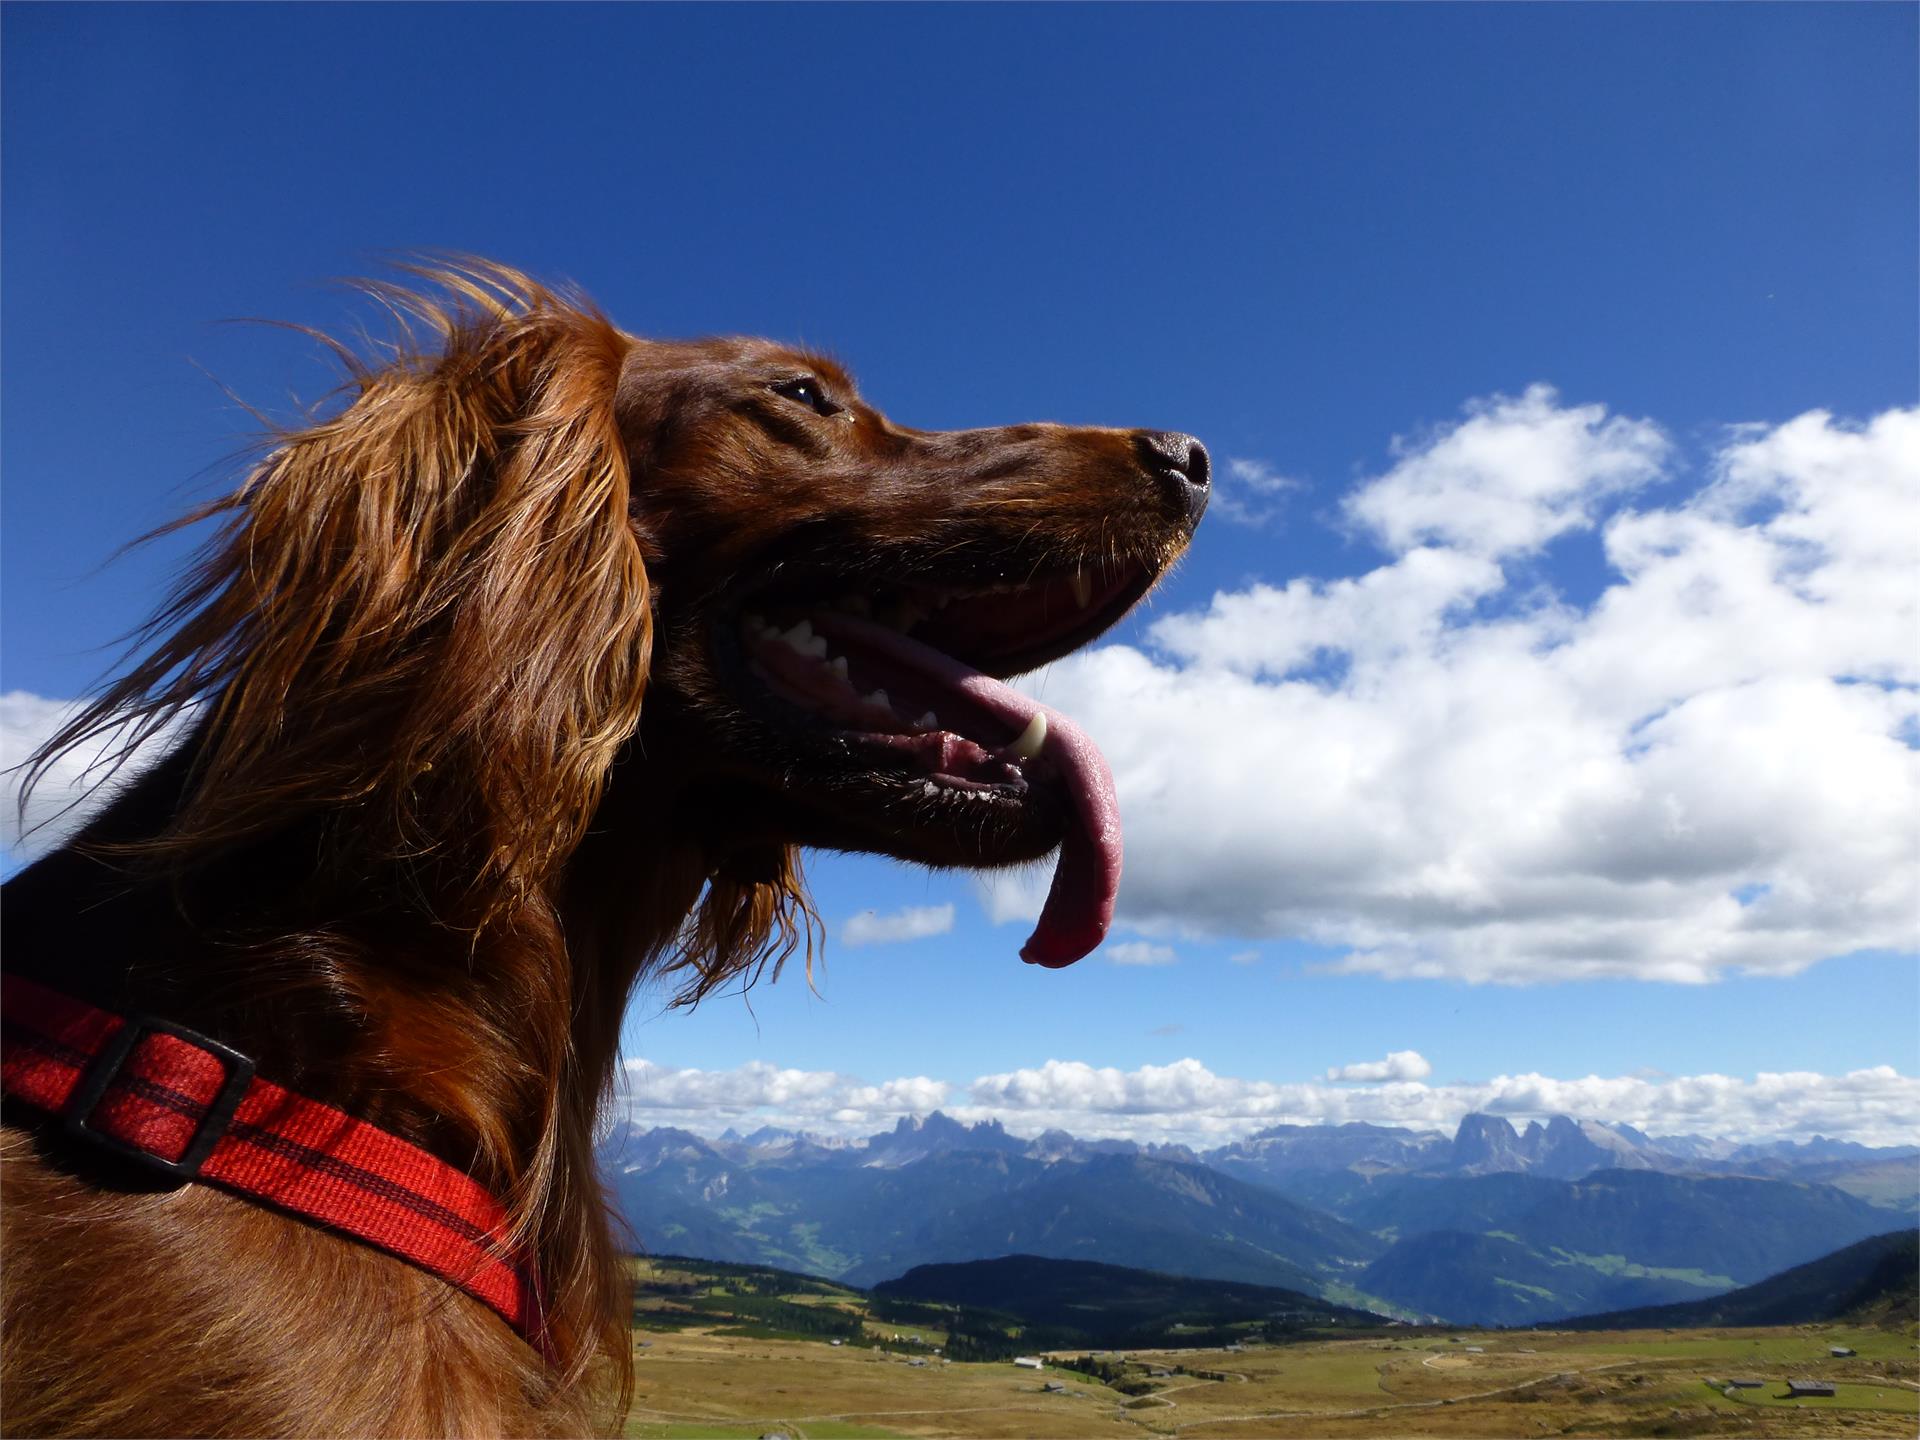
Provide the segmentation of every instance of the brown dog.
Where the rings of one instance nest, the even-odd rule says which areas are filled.
[[[1063,853],[1027,959],[1069,964],[1105,933],[1120,861],[1112,787],[1096,749],[1073,725],[998,683],[1089,642],[1140,598],[1185,546],[1207,498],[1206,451],[1181,434],[1041,425],[935,434],[893,425],[829,361],[756,340],[649,343],[507,269],[471,263],[432,272],[441,300],[385,291],[434,333],[371,364],[352,358],[347,402],[333,417],[278,437],[238,493],[207,511],[225,527],[148,633],[146,653],[39,758],[133,718],[148,734],[177,717],[189,738],[67,845],[6,886],[6,968],[117,1014],[152,1014],[225,1042],[286,1089],[369,1122],[469,1174],[500,1201],[544,1300],[538,1350],[461,1289],[392,1255],[209,1184],[175,1184],[9,1100],[4,1138],[4,1426],[10,1434],[524,1434],[592,1431],[615,1423],[630,1388],[629,1294],[592,1165],[594,1121],[613,1074],[621,1015],[638,977],[676,971],[689,998],[812,944],[796,845],[872,851],[932,865],[998,866]]]

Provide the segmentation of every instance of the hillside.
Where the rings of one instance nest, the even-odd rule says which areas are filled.
[[[1292,1340],[1328,1330],[1373,1330],[1382,1318],[1287,1289],[1186,1278],[1109,1265],[1020,1255],[960,1264],[924,1266],[867,1290],[817,1277],[766,1267],[666,1256],[634,1258],[635,1326],[648,1333],[703,1329],[722,1335],[815,1341],[969,1360],[1006,1359],[1027,1350],[1114,1347],[1188,1348],[1262,1340]]]
[[[1383,1318],[1283,1288],[1197,1279],[1099,1263],[1014,1255],[990,1260],[922,1266],[873,1287],[876,1296],[990,1310],[1008,1314],[1049,1335],[1048,1349],[1084,1344],[1104,1348],[1135,1348],[1294,1333],[1311,1328],[1378,1325]]]
[[[1920,1316],[1920,1232],[1908,1229],[1873,1237],[1761,1281],[1706,1300],[1614,1311],[1554,1322],[1560,1327],[1585,1330],[1790,1325],[1849,1320],[1911,1324]]]
[[[1726,1289],[1727,1278],[1652,1271],[1617,1257],[1578,1257],[1559,1252],[1544,1253],[1508,1235],[1437,1231],[1408,1237],[1364,1271],[1357,1282],[1363,1292],[1451,1323],[1511,1326],[1546,1322],[1622,1302],[1692,1298]]]
[[[1580,1314],[1702,1300],[1824,1254],[1834,1246],[1884,1232],[1890,1213],[1828,1186],[1739,1178],[1697,1178],[1609,1168],[1573,1182],[1503,1172],[1474,1177],[1407,1178],[1354,1205],[1349,1213],[1401,1238],[1357,1279],[1361,1291],[1453,1322],[1497,1325],[1535,1324]]]

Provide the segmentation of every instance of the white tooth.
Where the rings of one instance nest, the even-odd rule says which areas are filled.
[[[784,639],[797,650],[814,636],[810,622],[803,619],[785,633]]]
[[[1041,753],[1047,734],[1047,722],[1045,712],[1037,711],[1021,734],[1007,748],[1017,758],[1024,760],[1033,759]]]
[[[1083,569],[1077,569],[1072,584],[1077,607],[1083,609],[1089,605],[1092,595],[1092,581]]]
[[[877,689],[864,697],[866,703],[885,708],[890,708],[890,700],[884,689]]]
[[[815,635],[806,640],[800,648],[802,652],[814,658],[824,659],[828,651],[828,643],[825,636]]]
[[[938,716],[932,711],[928,710],[915,723],[920,728],[928,730],[937,730],[939,726]]]
[[[845,656],[834,657],[827,666],[843,681],[848,680],[848,662]]]

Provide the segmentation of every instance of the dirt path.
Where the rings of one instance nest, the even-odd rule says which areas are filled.
[[[1358,1418],[1393,1412],[1439,1408],[1516,1393],[1564,1375],[1584,1376],[1643,1364],[1639,1359],[1592,1367],[1584,1370],[1559,1372],[1523,1382],[1486,1391],[1428,1401],[1406,1402],[1367,1406],[1344,1410],[1278,1410],[1246,1415],[1216,1417],[1174,1426],[1171,1434],[1214,1426],[1284,1418]]]
[[[863,1410],[803,1416],[786,1423],[797,1426],[816,1421],[842,1421],[894,1417],[996,1412],[1026,1412],[1039,1410],[1052,1411],[1055,1406],[1022,1404],[907,1410]],[[1183,1385],[1169,1387],[1149,1397],[1169,1408],[1175,1408],[1176,1402],[1163,1398],[1169,1394],[1198,1387],[1226,1383],[1220,1379],[1196,1378]],[[1241,1383],[1249,1383],[1247,1375],[1225,1371],[1219,1372]],[[1128,1414],[1122,1405],[1119,1418],[1138,1422],[1136,1415]],[[1096,1398],[1080,1392],[1080,1398]]]
[[[1221,1380],[1210,1378],[1194,1378],[1183,1384],[1166,1387],[1141,1398],[1150,1398],[1170,1407],[1175,1406],[1177,1402],[1164,1398],[1172,1394],[1202,1386],[1221,1384]],[[1241,1383],[1247,1383],[1247,1376],[1239,1374],[1232,1376]],[[1219,1372],[1224,1375],[1231,1372]]]
[[[941,1407],[928,1409],[864,1410],[802,1416],[795,1423],[836,1420],[849,1420],[860,1418],[1018,1411],[1029,1411],[1049,1409],[1054,1407],[1031,1404],[1003,1404],[965,1407]]]
[[[724,1417],[638,1408],[629,1412],[629,1418],[666,1423],[710,1424],[720,1426],[784,1432],[798,1440],[805,1440],[804,1427],[813,1422],[846,1421],[895,1417],[938,1416],[977,1413],[1050,1412],[1057,1407],[1032,1404],[1003,1404],[979,1406],[912,1409],[860,1410],[792,1417],[736,1416]]]

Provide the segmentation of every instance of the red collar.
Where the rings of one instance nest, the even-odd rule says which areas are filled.
[[[5,1047],[0,1057],[0,1091],[63,1119],[68,1131],[182,1181],[197,1180],[311,1220],[410,1261],[479,1299],[545,1354],[535,1275],[506,1244],[506,1211],[466,1174],[386,1131],[255,1076],[253,1061],[205,1035],[144,1015],[121,1017],[9,973],[0,978]]]

